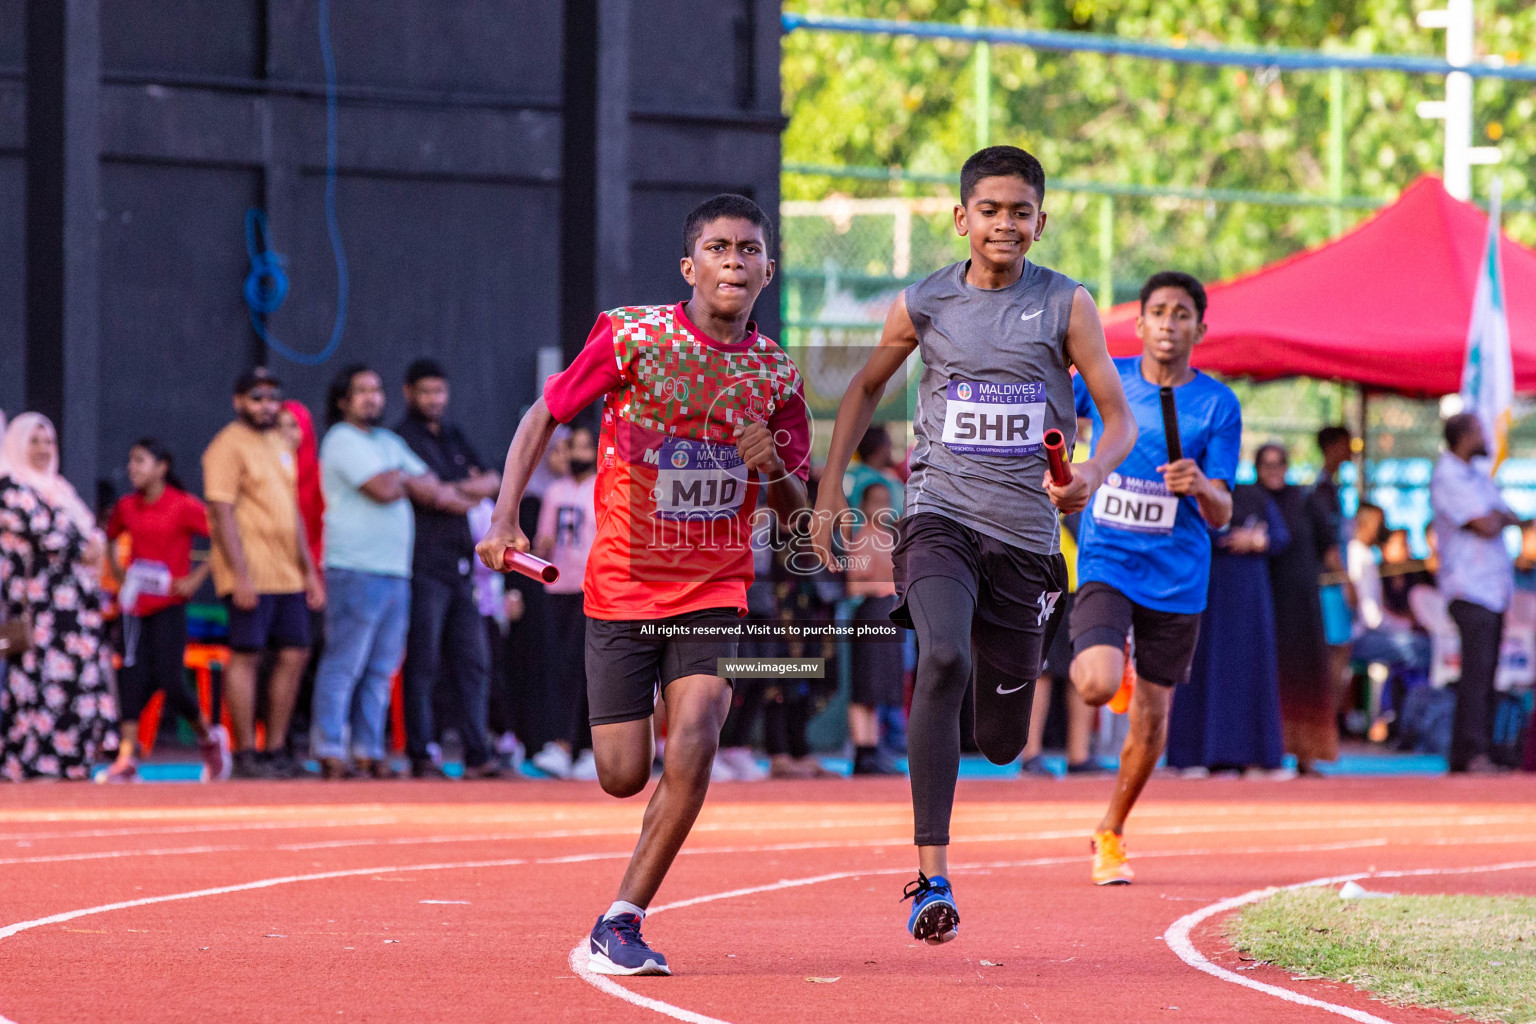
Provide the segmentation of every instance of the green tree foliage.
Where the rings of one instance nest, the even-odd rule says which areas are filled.
[[[1049,179],[1327,194],[1328,73],[1211,67],[1000,45],[992,47],[991,140],[1024,146],[1042,159]],[[832,33],[801,29],[785,37],[782,75],[789,126],[784,139],[785,163],[879,166],[950,176],[973,148],[976,124],[970,43]],[[794,0],[788,8],[803,13],[1078,31],[1201,45],[1304,48],[1359,53],[1442,54],[1443,34],[1416,26],[1417,9],[1444,5],[1432,0]],[[1252,269],[1330,237],[1327,208],[1119,198],[1115,200],[1115,279],[1130,282],[1169,264],[1215,279]],[[1390,199],[1421,174],[1439,172],[1441,123],[1417,117],[1418,101],[1443,97],[1443,78],[1382,72],[1346,73],[1344,193]],[[1505,154],[1501,166],[1474,169],[1474,190],[1484,195],[1492,175],[1502,176],[1507,200],[1536,199],[1536,91],[1528,83],[1480,79],[1475,86],[1475,143],[1499,142]],[[1098,279],[1097,197],[1048,190],[1049,231],[1037,251],[1041,260],[1084,280]],[[1476,0],[1479,53],[1536,61],[1536,5],[1527,0]],[[934,187],[786,174],[785,199],[934,193]],[[815,239],[791,232],[786,264],[819,268]],[[1536,215],[1519,213],[1506,218],[1510,232],[1536,245]],[[933,258],[914,249],[913,273],[932,269]],[[1345,211],[1346,227],[1364,213]]]

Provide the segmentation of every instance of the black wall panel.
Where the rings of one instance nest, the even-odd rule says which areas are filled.
[[[432,355],[445,365],[452,383],[451,414],[463,425],[485,458],[500,462],[522,409],[537,397],[533,380],[535,349],[557,343],[557,189],[547,186],[506,186],[471,182],[344,178],[338,183],[338,210],[346,246],[350,278],[350,298],[345,336],[335,357],[322,367],[306,368],[275,357],[270,364],[321,417],[325,385],[340,366],[357,360],[373,366],[384,377],[389,405],[385,420],[392,424],[404,410],[399,388],[407,364],[419,355]],[[317,176],[303,180],[288,252],[295,287],[289,301],[272,322],[284,341],[311,352],[323,347],[334,325],[335,277],[331,253],[323,229],[323,179]]]
[[[142,435],[158,435],[170,445],[187,485],[201,488],[199,457],[209,438],[231,417],[230,388],[237,373],[251,362],[251,333],[239,288],[246,268],[241,217],[260,192],[256,170],[107,162],[101,173],[101,443],[98,466],[122,489],[128,444]]]
[[[426,89],[459,93],[506,95],[560,103],[561,34],[560,4],[542,0],[454,0],[431,2],[333,2],[331,6],[331,30],[339,81],[344,85]],[[317,0],[281,0],[288,10],[272,41],[273,51],[283,55],[283,63],[273,69],[274,76],[321,82],[323,71],[318,33]]]
[[[19,68],[25,63],[25,0],[0,0],[0,67]]]
[[[100,0],[100,25],[103,68],[109,72],[154,73],[255,79],[262,74],[263,4],[256,0]]]
[[[267,208],[273,248],[286,256],[292,292],[270,322],[276,335],[297,349],[315,353],[330,339],[338,279],[325,225],[326,113],[316,0],[99,0],[99,132],[88,133],[101,162],[95,216],[101,250],[88,308],[100,319],[99,392],[65,372],[65,400],[96,403],[99,437],[65,438],[67,472],[72,444],[96,451],[100,477],[121,487],[127,445],[145,433],[168,440],[190,485],[200,486],[199,455],[230,414],[228,388],[239,370],[263,358],[318,415],[327,380],[345,361],[368,361],[386,377],[392,421],[402,410],[399,381],[409,359],[428,352],[443,360],[453,379],[453,412],[488,459],[500,460],[519,415],[537,394],[536,352],[560,345],[565,318],[589,320],[598,310],[574,310],[561,296],[573,260],[591,260],[594,249],[560,233],[567,202],[563,102],[573,102],[571,125],[626,124],[577,114],[565,66],[565,23],[626,24],[618,50],[629,53],[627,142],[603,182],[628,182],[627,201],[611,205],[629,219],[627,302],[672,302],[688,294],[678,270],[681,219],[695,203],[722,190],[747,192],[776,214],[779,158],[778,0],[331,0],[330,25],[339,82],[337,216],[349,268],[350,299],[344,340],[324,366],[303,366],[265,349],[253,330],[240,292],[248,264],[243,222],[247,208]],[[23,17],[29,9],[60,18],[51,0],[0,0],[0,409],[13,415],[25,400],[24,86],[17,75],[26,61]],[[776,288],[759,301],[757,317],[770,334],[778,324]],[[84,494],[94,494],[96,480],[74,480]],[[602,111],[623,110],[601,92]]]
[[[635,101],[642,107],[672,111],[682,110],[718,113],[752,110],[756,98],[753,0],[712,0],[708,17],[702,17],[696,5],[665,0],[638,0],[634,7],[631,56]]]

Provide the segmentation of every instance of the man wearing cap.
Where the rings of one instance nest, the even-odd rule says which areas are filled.
[[[213,541],[212,566],[216,591],[228,609],[231,656],[223,684],[232,724],[234,754],[232,775],[236,778],[296,777],[304,771],[286,750],[286,734],[311,644],[309,612],[324,606],[324,589],[310,556],[297,503],[294,458],[275,429],[282,400],[280,381],[262,366],[243,373],[234,388],[235,419],[217,434],[201,457]],[[264,651],[275,648],[278,654],[269,681],[266,751],[253,749],[258,665]]]

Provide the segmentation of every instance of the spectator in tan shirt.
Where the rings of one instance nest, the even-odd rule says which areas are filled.
[[[285,778],[301,776],[304,770],[288,753],[285,741],[302,674],[310,652],[310,612],[324,605],[324,589],[311,558],[296,497],[293,457],[275,429],[282,400],[279,381],[263,367],[245,372],[236,383],[233,402],[236,419],[217,434],[203,455],[203,473],[213,541],[212,566],[216,590],[228,609],[231,658],[224,680],[233,729],[233,778]],[[264,651],[278,650],[269,683],[266,752],[253,749],[258,665]]]

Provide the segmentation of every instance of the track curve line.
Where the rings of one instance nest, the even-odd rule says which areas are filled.
[[[1332,1003],[1278,986],[1248,978],[1213,963],[1196,948],[1190,936],[1194,928],[1211,917],[1257,902],[1283,891],[1371,879],[1486,873],[1536,868],[1536,859],[1480,866],[1360,872],[1326,877],[1253,891],[1210,904],[1180,918],[1171,925],[1164,934],[1165,943],[1184,963],[1218,979],[1263,993],[1285,1001],[1325,1011],[1364,1024],[1394,1024],[1388,1020],[1364,1011]]]

